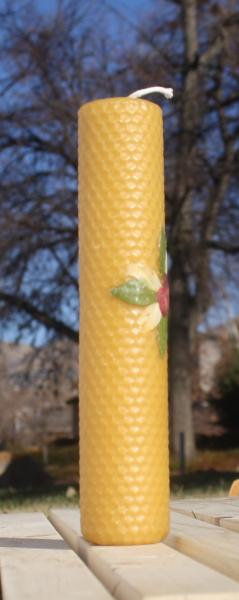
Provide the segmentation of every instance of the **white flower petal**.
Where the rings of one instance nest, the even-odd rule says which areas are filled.
[[[157,291],[161,286],[161,284],[159,278],[156,273],[156,272],[144,265],[132,264],[127,267],[126,274],[127,277],[131,277],[137,279],[144,280],[147,286],[154,291]]]
[[[159,323],[161,319],[162,314],[159,307],[158,303],[155,303],[150,305],[143,309],[143,311],[140,317],[139,318],[139,322],[144,330],[145,331],[150,331],[154,329]]]
[[[158,276],[155,271],[149,269],[149,273],[148,277],[150,282],[151,289],[155,291],[159,291],[158,290],[161,286],[162,288],[160,280]]]

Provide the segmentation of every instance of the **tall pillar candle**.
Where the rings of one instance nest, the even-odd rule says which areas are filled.
[[[80,240],[80,498],[82,530],[86,539],[97,544],[124,545],[151,543],[159,541],[168,533],[168,502],[169,496],[168,451],[167,366],[167,330],[168,292],[166,266],[163,167],[163,129],[161,108],[147,100],[128,98],[114,98],[94,101],[84,105],[79,112]]]

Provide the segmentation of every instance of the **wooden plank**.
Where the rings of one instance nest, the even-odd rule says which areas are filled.
[[[174,510],[189,509],[192,511],[199,508],[211,515],[219,516],[223,516],[225,515],[229,517],[234,516],[239,516],[239,499],[224,498],[222,499],[209,499],[211,500],[203,499],[197,499],[189,499],[177,500],[171,501],[171,506]]]
[[[116,599],[121,600],[230,600],[239,598],[239,585],[231,579],[203,565],[162,543],[153,545],[116,547],[96,546],[89,543],[82,537],[80,527],[80,515],[78,510],[50,510],[49,518],[56,528],[109,590]]]
[[[166,542],[169,546],[182,552],[238,581],[239,581],[239,538],[237,533],[225,529],[187,516],[173,511],[171,519],[171,530]]]
[[[16,514],[12,513],[0,515],[0,557],[2,596],[3,600],[45,600],[49,599],[54,600],[74,600],[78,599],[85,600],[108,600],[112,598],[102,585],[92,574],[85,565],[67,545],[42,513],[28,513]]]
[[[226,499],[219,501],[199,500],[193,499],[191,500],[188,499],[171,502],[171,508],[175,511],[212,524],[224,527],[233,531],[239,532],[239,499],[233,503]]]
[[[222,518],[220,521],[220,526],[221,526],[232,531],[239,533],[239,518],[235,518],[231,517],[233,518]]]

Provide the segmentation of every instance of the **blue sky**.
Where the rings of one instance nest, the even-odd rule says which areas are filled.
[[[114,13],[116,17],[121,16],[126,19],[126,22],[133,24],[138,24],[139,19],[143,19],[144,14],[150,13],[152,6],[156,0],[82,0],[85,6],[89,6],[89,11],[94,11],[94,8],[101,8],[103,3],[108,9],[108,14],[111,15],[111,7],[112,9],[112,32],[114,29]],[[57,0],[32,0],[32,5],[43,15],[49,15],[53,14],[57,6]],[[13,341],[17,334],[17,328],[13,321],[11,322],[8,328],[3,331],[0,330],[0,337],[9,341]],[[39,325],[36,343],[40,346],[45,340],[45,330]],[[0,10],[4,8],[7,0],[0,0]],[[28,344],[30,341],[28,334],[23,334],[24,340]],[[19,0],[19,5],[24,4],[24,0]],[[15,0],[15,6],[18,7],[18,0]],[[75,0],[76,4],[79,0]]]
[[[157,0],[83,0],[85,6],[89,6],[89,10],[95,12],[95,8],[105,5],[109,10],[110,15],[110,8],[112,8],[112,15],[120,16],[124,17],[129,24],[138,26],[137,25],[141,19],[142,22],[144,15],[150,14],[153,7],[158,4]],[[32,5],[36,7],[43,15],[52,14],[56,8],[57,4],[57,0],[32,0]],[[0,0],[0,11],[5,5],[7,0]],[[161,0],[161,6],[167,2],[167,0]],[[24,2],[24,0],[20,0],[19,5]],[[18,6],[17,0],[15,0],[15,5]],[[79,0],[75,0],[76,4]]]
[[[109,8],[109,15],[110,13],[110,6],[118,14],[120,14],[132,23],[137,24],[141,18],[142,21],[144,14],[150,13],[153,7],[157,6],[161,8],[167,3],[167,0],[161,0],[161,3],[156,0],[83,0],[83,1],[87,7],[88,5],[90,10],[97,6],[101,7],[103,3]],[[230,316],[228,312],[228,302],[222,301],[218,307],[218,305],[211,308],[208,317],[209,324],[212,326],[217,324],[221,321],[227,320]],[[57,0],[32,0],[32,5],[34,6],[44,15],[53,13],[57,5]],[[232,284],[229,289],[230,293],[230,309],[232,313],[231,317],[238,312],[238,308],[236,290]],[[12,324],[7,334],[8,338],[14,339],[16,333],[14,324]],[[44,340],[44,333],[41,327],[39,327],[39,336],[38,343],[41,344]],[[4,5],[6,0],[0,0],[0,10]],[[81,0],[75,0],[76,3]],[[19,5],[23,0],[20,0]]]
[[[113,9],[123,15],[131,21],[135,23],[138,19],[140,14],[148,13],[155,2],[155,0],[105,0],[105,4],[109,7],[111,6]],[[56,7],[57,3],[57,0],[33,0],[33,5],[35,5],[43,14],[52,13]],[[92,5],[102,4],[102,0],[88,0],[89,8],[92,8]],[[0,7],[4,4],[4,0],[0,0]]]
[[[152,6],[155,0],[106,0],[106,4],[116,10],[129,17],[134,19],[134,17],[138,18],[139,12],[141,13],[148,12]],[[33,0],[32,4],[36,6],[41,12],[45,13],[49,13],[53,12],[57,4],[57,0]],[[93,3],[97,5],[97,1],[101,4],[103,0],[88,0],[89,9]],[[0,8],[4,6],[6,0],[0,0]]]
[[[124,14],[134,17],[134,15],[137,11],[137,17],[140,10],[140,12],[148,11],[152,5],[152,0],[110,0],[106,3]],[[56,0],[35,0],[33,3],[41,10],[44,12],[49,12],[53,11],[57,3]],[[91,4],[91,0],[89,0],[89,8]],[[101,4],[102,0],[98,0],[99,4]]]

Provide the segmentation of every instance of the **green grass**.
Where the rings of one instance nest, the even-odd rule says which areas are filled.
[[[57,486],[52,488],[43,490],[37,489],[21,489],[16,490],[9,488],[0,491],[0,512],[39,511],[47,514],[51,507],[79,508],[79,497],[78,493],[72,498],[67,498],[66,493],[67,487]],[[227,496],[229,489],[234,477],[227,473],[222,474],[210,471],[203,474],[200,472],[183,476],[175,475],[171,478],[171,498],[212,497]]]
[[[43,512],[47,514],[50,508],[54,507],[75,508],[79,508],[79,495],[77,494],[71,499],[67,498],[66,493],[66,488],[59,489],[39,490],[26,489],[20,490],[7,489],[0,491],[0,512],[17,512],[21,511],[28,512]],[[178,498],[207,497],[212,497],[227,496],[229,488],[228,483],[225,479],[221,478],[217,482],[201,484],[197,481],[193,480],[190,482],[181,481],[173,482],[171,486],[171,495],[172,499]]]
[[[223,497],[228,496],[229,490],[234,479],[237,479],[238,474],[227,473],[223,472],[217,472],[212,470],[210,471],[190,473],[183,476],[178,475],[171,478],[171,494],[173,498],[202,497]]]
[[[5,490],[0,490],[0,512],[37,512],[39,511],[47,514],[50,508],[54,507],[77,508],[79,507],[79,494],[70,499],[66,495],[66,488],[43,490],[24,489],[16,490],[6,488]]]
[[[10,486],[6,488],[0,488],[0,512],[23,511],[41,511],[45,513],[52,507],[79,507],[79,498],[78,491],[73,498],[67,498],[66,493],[68,486],[73,486],[77,492],[78,486],[78,449],[77,445],[61,447],[49,447],[49,464],[47,470],[52,479],[52,484],[47,487],[27,487],[20,489]],[[221,451],[199,451],[195,461],[188,467],[186,475],[180,475],[176,462],[171,464],[171,498],[227,496],[233,480],[239,478],[239,449]],[[42,464],[42,458],[40,453],[33,453],[30,455]]]
[[[185,475],[179,474],[177,465],[173,465],[171,480],[171,492],[174,497],[197,497],[228,496],[229,490],[233,481],[239,478],[239,448],[234,449],[220,450],[207,450],[199,451],[193,462],[188,467]]]

